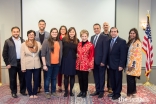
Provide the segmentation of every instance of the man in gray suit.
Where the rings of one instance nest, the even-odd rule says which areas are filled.
[[[45,31],[46,23],[44,20],[39,20],[38,25],[39,29],[40,30],[36,31],[36,35],[35,40],[40,42],[41,44],[41,46],[44,40],[49,38],[49,32]],[[39,85],[38,88],[39,86],[38,90],[38,94],[40,92],[41,86],[41,70],[40,68],[39,81]],[[41,52],[40,54],[40,60],[42,64],[41,57]],[[46,77],[45,73],[44,72],[44,81]]]

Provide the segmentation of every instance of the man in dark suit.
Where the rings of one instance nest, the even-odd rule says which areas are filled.
[[[118,29],[116,27],[112,27],[110,30],[111,37],[112,37],[109,41],[110,46],[109,51],[108,61],[110,63],[108,64],[110,72],[111,84],[111,88],[112,86],[113,93],[109,94],[108,93],[108,97],[112,97],[113,101],[114,100],[118,99],[121,95],[120,92],[121,94],[122,86],[122,71],[125,67],[126,60],[127,56],[127,52],[126,41],[118,36]]]
[[[105,71],[107,62],[105,61],[107,61],[107,57],[108,51],[109,46],[107,45],[108,37],[103,35],[102,33],[101,35],[101,26],[98,24],[94,24],[93,28],[94,30],[95,35],[91,37],[91,41],[94,45],[95,49],[94,62],[94,68],[93,72],[95,84],[96,90],[93,94],[90,95],[93,96],[98,95],[98,98],[102,98],[104,93],[105,76]]]
[[[35,40],[41,43],[41,46],[44,40],[49,38],[49,32],[45,31],[46,23],[45,21],[41,19],[42,20],[39,20],[38,24],[39,30],[37,31],[36,32]],[[40,93],[40,89],[42,88],[41,85],[41,69],[40,67],[39,80],[38,93]],[[40,60],[42,64],[41,55],[41,51],[40,53]],[[44,80],[46,76],[44,72]]]
[[[24,41],[25,40],[20,37],[20,28],[16,26],[14,27],[12,27],[11,31],[12,35],[9,39],[5,40],[4,47],[3,46],[3,51],[2,55],[7,68],[9,73],[9,77],[11,93],[13,98],[17,98],[18,97],[17,94],[17,73],[18,73],[20,89],[20,93],[25,96],[27,96],[26,92],[26,88],[25,75],[21,70],[21,63],[20,61],[21,57],[20,53],[21,45]]]

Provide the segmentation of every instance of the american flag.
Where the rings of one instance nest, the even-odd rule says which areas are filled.
[[[149,16],[147,16],[147,25],[145,31],[145,35],[144,35],[142,48],[145,53],[146,57],[146,67],[145,74],[149,79],[149,74],[150,74],[153,62],[153,48],[152,41],[151,30],[149,22]]]

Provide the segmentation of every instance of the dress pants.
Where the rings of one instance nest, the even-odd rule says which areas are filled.
[[[110,72],[109,68],[106,68],[107,72],[107,88],[110,89],[111,89],[111,83],[110,76]]]
[[[77,71],[79,83],[81,93],[82,92],[87,92],[88,90],[88,76],[89,72],[87,71],[78,71],[80,70]]]
[[[117,97],[121,96],[121,93],[120,95],[122,88],[122,71],[119,71],[119,69],[115,69],[115,70],[110,68],[110,73],[111,83],[112,87],[113,95]]]
[[[41,88],[41,76],[42,70],[43,69],[39,68],[39,74],[38,78],[39,82],[38,83],[38,87]]]
[[[9,75],[10,86],[11,92],[12,94],[16,94],[17,92],[17,72],[18,74],[19,81],[20,87],[20,93],[25,93],[26,92],[26,88],[25,75],[26,74],[21,71],[21,67],[20,60],[16,60],[17,62],[17,66],[12,66],[10,67],[12,68],[8,69]]]
[[[137,92],[136,89],[136,76],[127,75],[127,96],[129,96],[136,93]]]
[[[26,84],[27,89],[29,96],[33,95],[37,95],[37,92],[39,80],[38,77],[39,79],[40,68],[38,69],[27,69],[25,74]],[[33,77],[34,84],[33,82],[34,85],[32,87],[32,75]]]
[[[106,66],[102,66],[95,64],[94,63],[94,68],[93,72],[95,84],[97,94],[98,93],[104,93],[105,77],[105,74]]]

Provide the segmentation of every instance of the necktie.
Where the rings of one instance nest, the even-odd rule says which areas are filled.
[[[114,39],[112,39],[111,42],[110,46],[110,50],[112,50],[114,43]]]
[[[97,42],[98,35],[96,35],[93,42],[94,46],[96,46],[96,42]]]

